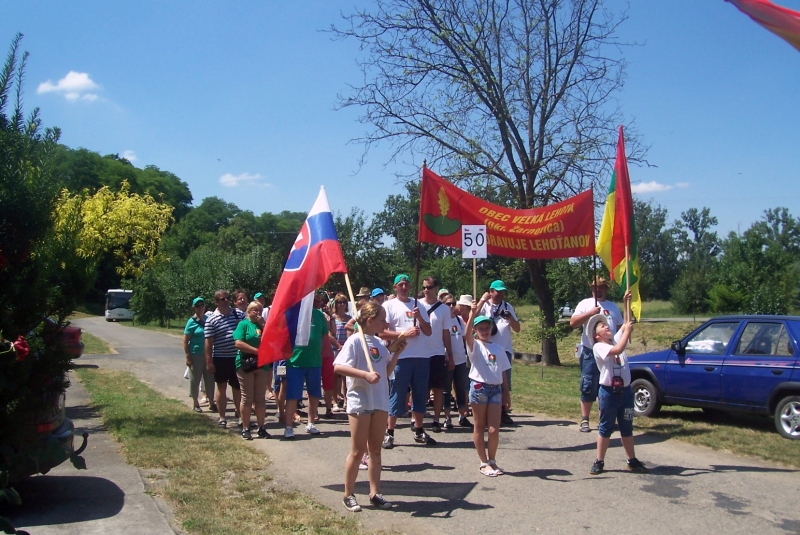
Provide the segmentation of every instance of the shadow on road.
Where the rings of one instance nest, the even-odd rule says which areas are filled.
[[[25,479],[16,486],[22,498],[21,506],[6,509],[5,513],[18,528],[23,527],[68,524],[113,517],[121,511],[125,498],[123,490],[114,483],[106,479],[92,476],[43,475]]]
[[[449,518],[455,510],[482,510],[492,508],[489,504],[478,504],[470,502],[466,498],[478,484],[473,482],[465,483],[441,483],[417,481],[382,481],[381,486],[381,492],[395,505],[391,511],[409,513],[414,517]],[[369,483],[365,481],[356,482],[356,492],[360,494],[369,494]],[[396,499],[397,496],[407,496],[417,498],[439,498],[439,500],[431,500],[405,501]],[[342,484],[324,486],[323,488],[340,492],[345,492]]]

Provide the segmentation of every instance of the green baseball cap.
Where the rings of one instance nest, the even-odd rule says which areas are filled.
[[[506,291],[507,289],[503,281],[498,279],[498,280],[493,281],[490,285],[490,289],[492,290],[499,291]]]
[[[477,326],[479,323],[484,322],[488,322],[493,323],[493,321],[488,317],[481,315],[480,315],[473,319],[473,326]]]
[[[397,285],[401,282],[410,282],[410,279],[408,275],[404,274],[400,273],[402,274],[399,274],[395,277],[393,285]]]
[[[260,297],[266,297],[263,293],[259,292],[254,295],[254,299],[258,299]]]
[[[198,303],[202,303],[205,304],[205,302],[204,298],[200,297],[195,297],[192,302],[192,306],[196,306]]]

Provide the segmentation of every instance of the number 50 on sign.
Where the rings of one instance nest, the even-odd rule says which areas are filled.
[[[462,258],[487,258],[486,233],[486,225],[462,225]]]

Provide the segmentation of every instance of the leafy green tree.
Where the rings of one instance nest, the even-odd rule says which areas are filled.
[[[705,312],[709,310],[708,292],[715,280],[717,257],[721,250],[718,235],[712,229],[718,222],[716,217],[711,216],[708,207],[699,211],[693,208],[681,214],[681,219],[675,221],[673,233],[677,249],[681,272],[671,292],[672,305],[679,313],[690,313]]]
[[[765,211],[763,220],[755,223],[741,235],[732,232],[721,244],[722,254],[719,263],[717,280],[709,292],[710,309],[713,313],[732,312],[774,314],[785,314],[797,309],[800,295],[800,262],[797,257],[800,250],[800,220],[793,218],[785,207]]]
[[[624,64],[618,53],[615,33],[621,20],[597,0],[566,2],[559,0],[378,0],[346,17],[344,25],[332,30],[339,37],[356,39],[367,53],[360,63],[364,79],[340,102],[343,107],[355,106],[364,111],[361,120],[373,127],[361,140],[368,149],[383,141],[392,145],[392,160],[407,154],[424,154],[431,168],[457,182],[478,179],[513,194],[515,208],[541,207],[560,201],[608,178],[608,158],[613,153],[621,117],[613,97],[622,85]],[[530,280],[549,327],[555,326],[555,304],[547,275],[549,262],[541,259],[527,259]],[[544,340],[544,362],[559,365],[555,336]],[[627,140],[631,161],[641,157],[642,152],[634,136]]]
[[[657,205],[639,200],[634,200],[634,214],[638,240],[638,250],[641,270],[640,293],[643,299],[655,299],[670,300],[670,291],[678,275],[678,252],[673,234],[666,226],[667,210]]]
[[[59,137],[58,129],[42,129],[38,108],[25,117],[22,105],[24,73],[28,55],[19,51],[22,35],[18,33],[12,41],[6,61],[0,73],[0,453],[0,499],[19,494],[7,487],[18,479],[39,471],[39,460],[58,462],[63,454],[69,455],[57,441],[44,441],[35,424],[42,415],[53,410],[56,401],[69,384],[67,375],[71,356],[61,347],[57,336],[43,326],[44,317],[56,314],[60,323],[64,310],[71,309],[75,301],[71,276],[76,272],[68,262],[69,256],[61,257],[58,252],[69,251],[70,237],[63,239],[54,230],[54,211],[63,185],[53,166],[53,156]],[[0,516],[0,526],[10,533],[14,528]]]
[[[85,188],[92,195],[104,185],[116,193],[126,182],[131,193],[143,196],[148,195],[172,207],[174,219],[179,220],[190,210],[192,196],[187,184],[174,174],[160,169],[152,164],[142,169],[136,168],[130,161],[115,154],[103,156],[84,148],[74,149],[59,145],[55,153],[55,165],[58,173],[63,177],[67,188],[73,193],[81,193]]]
[[[386,247],[381,240],[382,235],[375,226],[369,224],[362,209],[353,208],[349,214],[344,217],[337,212],[334,221],[335,227],[337,232],[350,279],[355,291],[361,286],[374,287],[382,287],[388,292],[387,285],[395,270],[395,256],[392,250]],[[342,276],[334,275],[337,279]]]
[[[227,225],[241,210],[232,203],[228,203],[217,197],[208,197],[202,201],[199,206],[191,210],[183,219],[172,226],[165,237],[162,249],[168,256],[177,256],[185,259],[193,251],[203,245],[214,242],[219,231]]]

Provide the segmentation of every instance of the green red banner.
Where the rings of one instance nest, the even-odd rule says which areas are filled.
[[[540,208],[518,210],[492,204],[466,192],[440,177],[425,167],[422,176],[419,230],[419,241],[457,248],[462,248],[461,225],[487,225],[487,250],[489,254],[520,258],[562,258],[594,255],[595,245],[593,199],[591,189],[556,204]]]

